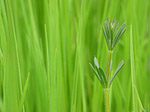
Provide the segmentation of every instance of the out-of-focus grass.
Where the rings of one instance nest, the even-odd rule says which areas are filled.
[[[113,88],[111,92],[111,112],[130,112],[132,111],[137,112],[144,108],[146,111],[150,111],[150,61],[150,17],[149,13],[150,7],[150,0],[104,0],[106,1],[98,0],[17,0],[0,0],[0,112],[19,112],[19,108],[26,112],[91,112],[104,111],[103,96],[102,88],[92,72],[88,63],[92,61],[94,56],[97,56],[101,66],[106,67],[107,54],[107,50],[102,30],[102,25],[105,19],[110,18],[110,19],[115,18],[122,24],[125,20],[127,24],[127,30],[122,39],[114,50],[113,63],[113,70],[116,68],[118,63],[123,59],[125,60],[125,65],[123,69],[115,80],[111,88]],[[131,29],[130,24],[132,24],[132,37],[131,35]],[[131,79],[134,74],[134,81]],[[30,74],[28,78],[28,73]]]

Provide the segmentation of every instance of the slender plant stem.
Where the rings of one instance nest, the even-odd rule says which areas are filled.
[[[110,66],[112,59],[112,55],[113,51],[108,51],[108,55],[107,62],[106,75],[107,81],[109,84],[109,80],[110,68],[111,70]],[[105,88],[104,90],[104,94],[105,106],[105,112],[110,112],[109,101],[109,88]]]
[[[109,88],[105,88],[104,90],[104,94],[105,104],[105,112],[110,112],[109,101]]]
[[[107,62],[106,74],[107,82],[109,82],[109,78],[110,70],[110,66],[112,58],[112,55],[113,51],[108,51],[108,55]]]

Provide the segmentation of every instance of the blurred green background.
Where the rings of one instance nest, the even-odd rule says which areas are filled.
[[[125,20],[127,29],[127,30],[117,46],[115,47],[113,55],[113,70],[115,70],[120,61],[124,58],[125,65],[114,80],[110,93],[110,100],[111,112],[143,112],[143,108],[148,112],[150,112],[150,0],[0,0],[0,112],[104,112],[104,107],[103,90],[98,80],[93,73],[88,63],[93,63],[94,56],[96,56],[102,67],[106,70],[107,52],[108,51],[102,30],[102,26],[107,18],[113,19],[114,18],[120,22],[120,26]]]

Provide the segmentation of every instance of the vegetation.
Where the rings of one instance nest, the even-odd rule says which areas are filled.
[[[150,108],[150,49],[150,4],[150,0],[0,0],[0,112],[71,112],[104,112],[105,108],[104,103],[104,93],[109,99],[107,103],[109,102],[110,112],[140,112],[144,111],[149,112]],[[113,44],[113,41],[105,42],[107,35],[103,35],[102,25],[106,31],[104,23],[107,18],[114,18],[119,21],[120,24],[126,21],[126,31],[120,40]],[[99,67],[103,67],[104,73],[108,74],[106,77],[110,76],[109,80],[103,80],[105,81],[104,85],[99,84],[99,80],[93,75],[93,71],[89,65],[89,61],[94,66],[94,61]],[[118,65],[123,58],[126,65],[118,73],[118,74],[114,79],[110,87],[109,84]],[[113,62],[110,73],[107,73],[107,64],[107,58],[111,53],[113,48]],[[103,89],[109,87],[109,93]],[[97,60],[100,62],[97,64]]]
[[[90,64],[90,65],[93,70],[95,74],[99,80],[104,90],[105,102],[105,112],[110,112],[109,101],[109,92],[110,86],[112,83],[112,82],[119,71],[120,71],[124,64],[124,61],[122,60],[115,71],[110,81],[109,80],[110,75],[112,66],[112,59],[113,49],[117,43],[121,38],[123,34],[126,30],[125,25],[127,24],[123,23],[122,25],[118,30],[119,22],[115,22],[114,19],[111,23],[108,18],[105,22],[103,29],[103,31],[107,45],[108,49],[108,55],[107,62],[106,73],[105,75],[104,71],[99,65],[98,61],[96,57],[94,59],[94,63],[96,67],[96,68],[95,70],[92,64]]]

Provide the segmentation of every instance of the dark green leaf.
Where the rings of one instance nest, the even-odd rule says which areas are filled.
[[[107,81],[106,76],[103,69],[100,67],[99,69],[99,73],[100,73],[104,81],[106,87],[107,85]]]
[[[101,69],[96,67],[96,71],[97,71],[100,78],[101,78],[102,84],[105,88],[106,86],[106,84],[103,76],[100,71],[100,70]]]
[[[103,77],[103,74],[100,69],[98,61],[96,57],[94,57],[94,63],[96,67],[96,69],[100,78],[102,82],[103,83],[101,84],[106,86],[107,85],[106,82],[105,77]],[[105,75],[105,74],[104,73],[104,75]]]
[[[109,40],[108,34],[108,30],[107,19],[104,24],[104,25],[106,32],[108,38]]]
[[[101,78],[97,72],[94,68],[92,64],[90,63],[89,63],[94,73],[99,80],[103,87],[104,87],[104,85]]]
[[[124,64],[124,61],[122,60],[115,71],[112,77],[110,82],[109,83],[109,88],[111,84],[118,72],[120,71]]]
[[[114,48],[116,44],[120,39],[126,30],[126,27],[121,33],[119,36],[118,40],[116,42],[113,46],[113,48]]]
[[[123,34],[126,30],[125,28],[124,30],[126,23],[123,23],[120,28],[115,37],[113,43],[113,48],[114,48],[116,44],[119,40]]]

